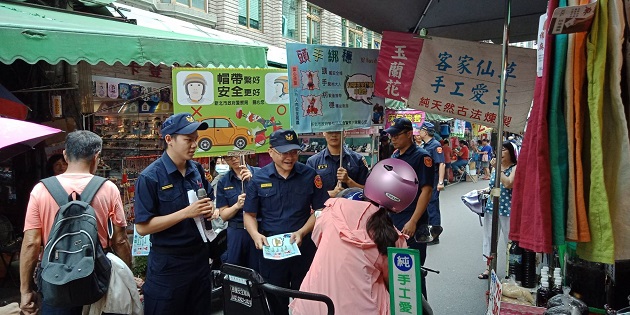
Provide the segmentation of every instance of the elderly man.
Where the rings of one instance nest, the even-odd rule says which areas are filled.
[[[24,236],[20,258],[20,273],[21,309],[24,314],[35,314],[40,310],[37,295],[33,288],[33,275],[42,246],[46,244],[59,206],[51,194],[42,183],[38,183],[32,190],[27,208],[24,229]],[[97,218],[99,239],[104,250],[110,247],[127,265],[131,267],[131,251],[126,232],[126,220],[119,191],[116,185],[107,180],[98,190],[91,202]],[[63,154],[68,164],[66,172],[55,177],[68,194],[74,191],[81,194],[87,185],[93,178],[99,162],[99,157],[102,147],[102,138],[90,131],[81,130],[68,133]],[[41,314],[81,314],[83,306],[75,307],[65,307],[53,306],[42,302],[41,309]],[[110,218],[114,226],[112,239],[108,240],[107,224]]]

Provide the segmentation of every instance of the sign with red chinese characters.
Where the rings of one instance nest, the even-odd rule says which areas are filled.
[[[480,124],[493,128],[498,127],[499,122],[498,113],[502,54],[500,45],[488,44],[434,37],[430,40],[425,40],[415,72],[413,83],[408,101],[408,107]],[[510,47],[507,62],[507,83],[504,103],[505,109],[503,122],[504,130],[515,133],[523,133],[534,94],[534,87],[536,76],[536,50],[514,47]]]
[[[384,128],[386,129],[390,127],[394,119],[399,118],[406,118],[410,120],[414,129],[414,130],[418,130],[422,125],[425,119],[425,112],[418,110],[386,110],[386,118]]]
[[[379,96],[406,102],[408,98],[412,84],[417,63],[421,52],[424,40],[420,38],[416,38],[414,34],[386,31],[383,34],[383,39],[378,59],[377,73],[375,84],[375,94]]]

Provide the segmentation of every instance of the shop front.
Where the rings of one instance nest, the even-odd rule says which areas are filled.
[[[98,173],[110,177],[119,183],[124,197],[130,184],[123,185],[123,178],[128,178],[123,165],[126,157],[153,156],[162,152],[157,132],[160,122],[173,112],[171,89],[171,74],[173,66],[243,68],[263,68],[267,66],[265,46],[212,38],[172,33],[131,24],[128,20],[88,14],[35,5],[1,2],[0,7],[0,42],[12,44],[0,44],[0,82],[30,108],[27,120],[54,126],[68,132],[76,128],[93,130],[104,138],[103,160]],[[47,175],[43,168],[49,155],[62,151],[63,137],[40,143],[32,150],[12,159],[0,161],[3,178],[10,178],[10,207],[0,207],[0,215],[5,215],[10,219],[16,235],[21,231],[30,190],[37,181]]]

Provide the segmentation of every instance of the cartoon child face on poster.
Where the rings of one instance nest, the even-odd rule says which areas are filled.
[[[288,75],[284,73],[268,73],[265,77],[265,85],[266,91],[270,91],[265,94],[266,100],[265,98],[266,103],[271,104],[287,104],[289,101],[289,88]]]
[[[177,74],[177,85],[178,83],[177,98],[179,104],[186,105],[208,105],[212,104],[214,98],[212,85],[213,81],[212,73],[205,71],[182,71]]]

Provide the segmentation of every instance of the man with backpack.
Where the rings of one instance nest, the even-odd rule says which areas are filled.
[[[42,315],[51,314],[81,314],[82,306],[75,303],[89,295],[91,300],[97,299],[104,293],[94,292],[78,292],[80,296],[75,295],[78,288],[89,288],[80,285],[81,279],[98,278],[99,290],[107,290],[109,275],[105,271],[112,268],[109,260],[103,256],[103,249],[110,249],[129,266],[131,266],[131,251],[126,232],[126,221],[119,190],[113,182],[105,181],[94,175],[97,167],[102,146],[102,138],[89,131],[81,130],[68,133],[63,153],[68,165],[66,172],[60,175],[46,179],[36,185],[31,192],[26,214],[24,229],[24,237],[20,257],[20,281],[21,301],[20,306],[23,314],[35,314],[40,310]],[[45,246],[41,266],[38,271],[40,275],[35,277],[44,300],[40,303],[33,281],[41,246]],[[80,261],[68,268],[67,264],[73,261],[72,253],[81,253]],[[108,226],[110,222],[113,227],[112,238],[108,237]],[[58,228],[65,229],[65,233],[59,234]],[[77,236],[71,239],[66,237],[71,234]],[[98,241],[92,239],[92,235],[97,235]],[[75,280],[70,282],[64,281],[69,278]],[[78,216],[85,217],[77,221]],[[73,302],[65,304],[69,299]],[[66,278],[61,280],[53,278]],[[65,192],[65,196],[59,196]]]

